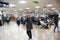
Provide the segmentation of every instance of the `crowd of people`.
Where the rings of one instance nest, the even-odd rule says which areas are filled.
[[[33,29],[33,24],[37,25],[38,26],[42,25],[40,21],[43,20],[46,23],[46,26],[44,28],[47,28],[49,24],[49,22],[48,19],[50,19],[50,23],[52,21],[53,18],[53,20],[55,25],[55,27],[54,27],[54,33],[56,28],[58,28],[58,31],[59,31],[59,26],[58,26],[58,15],[49,15],[49,17],[46,17],[44,20],[40,18],[39,20],[39,17],[37,18],[33,16],[32,17],[30,15],[27,15],[26,17],[18,17],[16,18],[16,22],[19,27],[20,25],[21,24],[25,26],[25,24],[27,29],[26,31],[28,36],[29,36],[29,39],[32,39],[32,33],[31,33],[31,29]],[[0,20],[0,26],[4,25],[4,23],[7,23],[8,24],[10,23],[11,20],[10,20],[10,17],[3,17],[3,19],[2,20],[3,22],[1,22],[1,20]],[[40,19],[41,19],[41,20]],[[3,24],[2,24],[3,23]],[[50,24],[51,24],[51,23]]]

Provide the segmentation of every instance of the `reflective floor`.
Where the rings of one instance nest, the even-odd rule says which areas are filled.
[[[5,26],[0,27],[0,40],[28,40],[28,37],[26,33],[26,29],[25,26],[19,25],[21,26],[16,26],[18,25],[14,22],[10,22],[9,26],[8,24],[3,25]],[[60,40],[60,32],[56,32],[56,33],[53,32],[54,26],[51,26],[51,29],[41,29],[37,27],[37,29],[35,25],[34,24],[34,30],[33,28],[32,33],[33,36],[32,40]],[[60,24],[60,21],[59,22]]]

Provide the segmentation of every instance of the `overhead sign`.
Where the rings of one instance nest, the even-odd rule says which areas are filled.
[[[9,3],[1,2],[0,3],[0,7],[9,7]]]

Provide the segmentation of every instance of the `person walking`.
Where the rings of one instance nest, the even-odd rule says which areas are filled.
[[[20,21],[21,19],[21,24],[23,24],[24,20],[22,16],[21,18]]]
[[[33,38],[32,37],[31,29],[33,29],[33,25],[31,20],[29,16],[27,16],[26,21],[26,22],[27,34],[29,36],[29,40]]]
[[[57,28],[59,32],[58,21],[58,15],[54,15],[54,24],[55,22],[54,33],[56,29]]]
[[[7,18],[7,24],[11,23],[10,22],[10,18],[8,16]]]
[[[20,18],[17,18],[17,25],[20,26]]]

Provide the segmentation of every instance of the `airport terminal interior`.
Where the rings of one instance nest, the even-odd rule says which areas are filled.
[[[0,0],[0,40],[60,40],[60,0]]]

